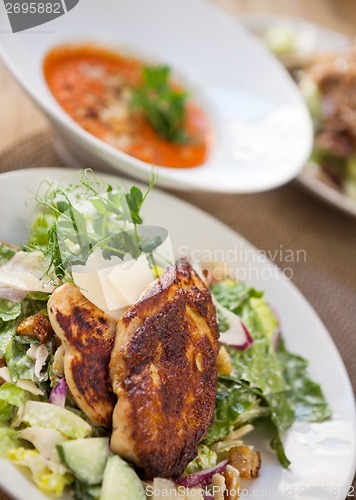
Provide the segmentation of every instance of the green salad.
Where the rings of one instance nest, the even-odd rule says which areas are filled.
[[[110,430],[92,425],[86,415],[76,404],[66,383],[62,347],[48,320],[47,300],[61,284],[74,281],[70,266],[82,264],[95,249],[100,248],[104,255],[123,257],[130,252],[134,259],[138,258],[138,249],[148,255],[154,277],[165,272],[155,261],[154,250],[160,245],[159,237],[141,238],[140,226],[143,222],[140,211],[146,196],[137,186],[127,190],[94,182],[84,176],[78,184],[59,187],[48,184],[45,195],[37,198],[38,204],[28,240],[20,249],[4,243],[0,245],[0,420],[0,456],[27,470],[36,486],[45,494],[59,497],[68,492],[78,499],[144,499],[152,496],[149,487],[161,487],[159,478],[147,481],[141,470],[110,451]],[[183,476],[164,481],[164,487],[192,489],[198,494],[194,498],[208,498],[211,484],[222,471],[235,472],[237,477],[255,477],[258,473],[259,463],[255,472],[239,469],[237,457],[252,452],[243,442],[243,436],[252,430],[257,421],[269,421],[266,432],[270,433],[271,444],[282,467],[289,468],[291,457],[286,456],[283,445],[283,435],[296,420],[319,422],[330,417],[331,412],[319,385],[309,378],[307,360],[289,352],[281,334],[278,320],[261,292],[229,277],[208,284],[218,315],[218,327],[221,334],[217,368],[216,406],[212,424],[201,440],[194,460],[187,464]],[[235,319],[242,325],[247,341],[246,345],[222,341],[231,331]],[[92,210],[79,211],[78,202],[85,200]],[[256,451],[253,460],[259,460]]]

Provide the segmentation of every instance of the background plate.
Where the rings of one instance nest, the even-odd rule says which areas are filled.
[[[240,17],[240,22],[250,31],[258,36],[263,36],[264,33],[274,26],[287,26],[295,33],[297,37],[301,35],[309,40],[311,50],[336,50],[344,47],[350,44],[350,40],[345,36],[335,31],[307,21],[293,17],[276,14],[248,14]],[[356,201],[340,192],[318,179],[307,167],[298,175],[298,181],[307,189],[325,201],[356,217]]]

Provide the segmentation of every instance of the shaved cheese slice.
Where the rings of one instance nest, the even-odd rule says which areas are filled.
[[[146,256],[143,254],[136,260],[127,255],[123,261],[117,257],[114,257],[109,260],[103,258],[101,250],[98,247],[89,257],[87,263],[83,266],[73,266],[72,271],[72,275],[75,283],[80,289],[83,295],[91,302],[101,309],[117,319],[121,316],[126,308],[134,303],[142,292],[154,279],[153,273],[149,266]]]
[[[172,243],[169,235],[167,231],[166,238],[153,252],[156,265],[164,269],[164,270],[168,267],[174,265],[175,261]]]
[[[152,282],[154,278],[145,255],[143,253],[136,261],[132,260],[128,262],[125,262],[113,268],[108,276],[109,281],[113,287],[122,297],[124,302],[121,305],[121,307],[128,306],[134,303],[145,288]]]
[[[109,276],[116,266],[111,266],[113,267],[98,270],[97,272],[99,279],[103,292],[106,303],[106,307],[108,311],[112,311],[125,306],[125,302],[124,298],[120,292],[120,290],[114,287],[109,279]]]
[[[78,272],[73,270],[72,273],[73,279],[75,283],[80,289],[82,294],[91,302],[101,309],[101,310],[106,311],[107,307],[106,301],[102,290],[100,281],[98,275],[96,271],[88,272]],[[84,266],[74,266],[77,267],[86,267]]]
[[[112,267],[113,264],[122,262],[121,260],[115,257],[110,260],[105,260],[100,249],[101,248],[96,248],[90,255],[85,265],[81,265],[73,266],[72,271],[72,275],[75,283],[80,289],[83,295],[91,302],[104,311],[108,311],[108,307],[100,279],[97,271],[100,269],[104,269],[108,267]]]

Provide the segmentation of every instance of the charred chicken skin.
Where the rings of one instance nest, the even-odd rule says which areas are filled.
[[[116,325],[116,321],[102,311],[83,296],[79,289],[73,284],[66,283],[55,290],[48,302],[48,313],[51,324],[56,334],[64,346],[64,373],[67,384],[74,401],[89,419],[92,424],[111,428],[113,410],[116,402],[116,398],[113,392],[109,376],[109,365],[110,355],[114,344]]]
[[[198,443],[203,439],[212,421],[214,412],[217,376],[218,334],[215,309],[209,291],[188,263],[183,262],[168,271],[145,290],[136,304],[131,307],[118,322],[115,343],[110,362],[110,374],[114,391],[118,398],[113,417],[113,432],[110,445],[114,452],[142,467],[147,478],[180,476],[191,460],[196,456]]]

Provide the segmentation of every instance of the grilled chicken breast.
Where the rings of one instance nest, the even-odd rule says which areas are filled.
[[[119,398],[113,414],[113,432],[110,445],[113,451],[143,468],[147,478],[180,476],[187,464],[196,456],[198,443],[202,440],[212,422],[214,412],[217,375],[218,334],[215,310],[209,291],[188,263],[183,262],[170,270],[148,287],[135,305],[130,308],[118,322],[115,344],[110,360],[110,374],[114,391]]]
[[[48,302],[48,312],[51,325],[64,346],[64,372],[67,384],[74,401],[89,419],[92,424],[112,428],[112,415],[116,400],[109,377],[109,364],[110,356],[114,343],[116,327],[116,321],[107,315],[83,296],[78,287],[73,284],[66,283],[55,290]]]

